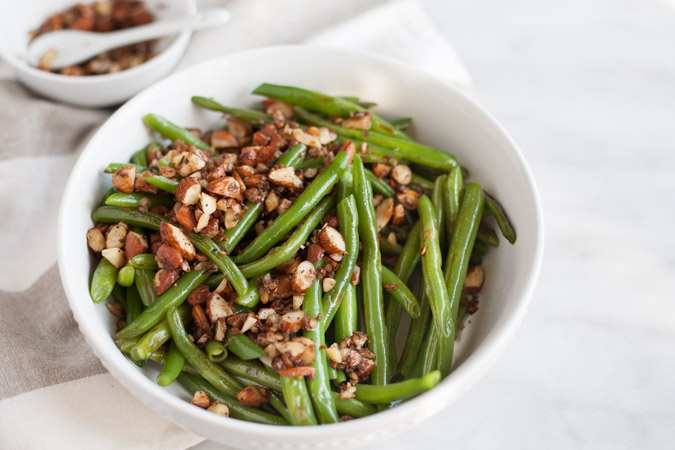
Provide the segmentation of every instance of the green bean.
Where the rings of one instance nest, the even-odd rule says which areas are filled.
[[[500,203],[486,192],[484,195],[484,202],[487,209],[495,218],[502,234],[511,244],[514,244],[516,240],[516,234],[507,216]]]
[[[126,293],[125,288],[116,283],[111,293],[112,296],[115,301],[125,306],[126,309]]]
[[[228,333],[228,334],[225,340],[225,344],[228,350],[243,360],[251,360],[266,356],[266,353],[253,341],[246,335],[244,334],[233,335]]]
[[[335,328],[335,341],[340,342],[344,339],[352,335],[357,329],[358,314],[357,309],[356,287],[350,284],[347,287],[344,294],[341,299],[339,307],[335,316],[335,320],[334,324]]]
[[[131,323],[143,310],[143,306],[138,291],[135,286],[131,286],[126,289],[125,309],[126,315],[126,323]]]
[[[224,240],[221,246],[226,252],[231,253],[237,245],[253,226],[261,214],[265,202],[254,203],[250,202],[246,202],[246,210],[234,228],[227,230],[223,233]],[[275,165],[283,165],[287,167],[296,167],[302,159],[302,156],[306,149],[305,144],[296,144],[291,147],[276,161]]]
[[[130,259],[127,264],[132,267],[136,269],[153,269],[155,270],[159,268],[155,255],[150,253],[142,253],[144,254],[139,254]]]
[[[164,387],[170,385],[180,374],[185,363],[185,359],[178,349],[174,341],[172,341],[170,345],[166,360],[162,368],[160,373],[157,377],[157,382],[159,385]]]
[[[137,172],[145,171],[150,169],[147,167],[132,163],[111,163],[104,169],[104,173],[114,173],[119,169],[132,166],[135,167]]]
[[[386,148],[392,149],[398,149],[399,156],[409,161],[445,171],[449,171],[457,165],[456,158],[443,150],[423,145],[409,140],[400,139],[372,131],[350,129],[338,126],[331,122],[312,114],[300,107],[296,107],[295,112],[299,121],[320,127],[326,127],[346,138],[363,140],[369,143]]]
[[[119,192],[114,194],[113,194],[106,199],[106,205],[127,208],[137,208],[142,205],[146,208],[152,208],[158,206],[173,206],[176,200],[169,196],[163,195],[157,195],[141,193],[123,193]]]
[[[451,335],[453,344],[456,331],[455,325],[464,281],[467,271],[471,254],[481,219],[484,205],[484,197],[482,188],[476,183],[469,183],[466,187],[461,207],[459,212],[455,229],[453,233],[447,258],[444,277],[450,302],[452,320]],[[449,355],[443,355],[451,359],[453,350],[450,346]]]
[[[340,399],[339,394],[335,392],[330,392],[337,410],[340,415],[348,415],[356,418],[363,417],[377,413],[377,408],[371,404],[358,400],[354,398],[345,400]]]
[[[325,166],[325,162],[324,158],[318,157],[312,158],[305,159],[300,162],[295,166],[297,170],[303,170],[313,168],[320,169]]]
[[[207,237],[194,233],[189,233],[188,237],[197,249],[205,255],[217,266],[219,270],[225,274],[235,291],[241,296],[246,296],[249,287],[247,279],[241,272],[237,266],[214,241]]]
[[[255,408],[243,406],[234,396],[226,395],[218,391],[216,387],[206,381],[202,377],[185,373],[181,373],[178,377],[178,382],[186,388],[192,394],[197,391],[204,391],[211,399],[228,405],[230,412],[230,417],[237,419],[249,421],[257,423],[272,425],[288,425],[288,422],[283,418],[260,410]]]
[[[431,320],[431,309],[425,293],[424,279],[419,285],[419,301],[421,305],[421,310],[420,317],[411,322],[403,353],[398,366],[399,373],[404,377],[410,377],[415,371],[418,358],[424,342],[426,331],[433,326]]]
[[[121,221],[130,225],[138,226],[151,229],[155,231],[159,231],[159,225],[163,220],[163,218],[146,213],[138,212],[140,211],[126,210],[118,207],[106,206],[101,206],[92,213],[92,220],[95,222],[116,223]]]
[[[163,176],[157,175],[153,175],[144,178],[145,181],[169,193],[174,193],[178,185],[178,181],[173,180]]]
[[[337,197],[338,204],[339,203],[346,198],[352,193],[352,185],[353,179],[351,171],[344,171],[338,182]]]
[[[332,289],[322,295],[322,318],[324,330],[328,328],[336,313],[340,304],[341,299],[351,282],[359,251],[359,234],[358,229],[359,223],[359,219],[356,202],[353,195],[350,195],[338,203],[337,212],[340,231],[345,241],[346,250],[339,267],[334,276],[335,284]]]
[[[405,400],[416,396],[433,388],[440,382],[441,376],[440,372],[434,371],[420,378],[411,379],[396,383],[393,383],[387,386],[383,386],[360,384],[356,385],[356,399],[370,403],[379,404],[387,404],[399,400]]]
[[[144,123],[164,137],[172,141],[180,140],[187,144],[203,150],[209,150],[210,146],[199,138],[183,128],[169,121],[161,116],[152,113],[144,116],[143,120]]]
[[[478,230],[477,235],[477,241],[495,247],[499,247],[499,239],[494,229],[487,224],[481,223]]]
[[[130,162],[138,165],[148,167],[148,153],[151,148],[156,146],[161,148],[160,144],[154,142],[149,144],[145,147],[143,149],[139,150],[132,155]]]
[[[272,117],[262,112],[254,110],[236,108],[228,107],[217,102],[215,100],[204,97],[197,96],[193,96],[191,100],[195,104],[209,110],[222,112],[231,116],[239,120],[253,124],[258,124],[267,121],[273,121]]]
[[[331,396],[330,384],[328,372],[328,365],[326,354],[322,349],[324,328],[321,320],[317,320],[315,328],[311,330],[304,330],[304,336],[312,340],[314,344],[314,362],[310,365],[315,369],[314,376],[306,381],[311,400],[317,417],[320,423],[337,423],[339,419],[335,405]],[[321,295],[321,280],[317,278],[309,289],[305,294],[302,306],[303,311],[307,317],[317,318],[322,314]],[[321,261],[313,265],[320,267],[324,263]]]
[[[391,122],[391,124],[396,128],[402,131],[406,131],[409,127],[412,121],[412,118],[409,117],[397,119]]]
[[[433,191],[434,187],[434,182],[431,181],[419,175],[413,173],[410,185],[411,188],[429,192]]]
[[[405,163],[403,156],[396,150],[382,147],[372,144],[360,139],[348,138],[338,135],[337,137],[337,141],[342,144],[348,140],[354,144],[356,152],[362,159],[364,163],[381,163],[389,165],[401,163]],[[364,153],[364,146],[366,151]]]
[[[361,112],[367,109],[349,100],[339,97],[334,97],[300,88],[263,83],[254,90],[253,94],[265,96],[327,114],[343,117],[349,117],[351,113]],[[395,136],[404,139],[409,139],[404,133],[385,120],[371,112],[371,129],[387,135]]]
[[[229,355],[226,359],[219,363],[229,372],[252,383],[280,391],[282,390],[280,376],[276,373],[268,369],[259,362],[251,360],[249,361],[243,360],[233,355]]]
[[[104,205],[108,197],[109,197],[117,191],[113,186],[106,191],[102,197],[100,202],[99,205]]]
[[[116,281],[118,270],[116,267],[105,258],[101,258],[94,272],[90,287],[90,296],[95,303],[100,303],[109,297],[113,290]]]
[[[386,267],[382,266],[382,282],[389,295],[391,295],[406,311],[413,319],[419,318],[420,312],[420,306],[414,295],[402,280],[397,277],[396,274]]]
[[[282,391],[284,399],[289,411],[291,424],[303,426],[310,425],[317,425],[317,420],[312,407],[312,403],[304,377],[295,377],[281,376],[282,387]]]
[[[207,342],[204,348],[207,356],[211,361],[216,362],[221,362],[228,357],[228,353],[223,342],[212,340]]]
[[[150,269],[136,269],[134,278],[135,284],[140,296],[143,305],[147,307],[154,303],[157,298],[157,294],[154,289],[153,282],[155,271]]]
[[[359,234],[363,243],[363,249],[361,281],[363,291],[366,327],[371,349],[375,356],[376,365],[372,372],[372,383],[377,384],[387,384],[389,368],[389,347],[387,338],[388,334],[384,320],[383,310],[381,260],[373,201],[372,189],[365,175],[365,169],[359,156],[355,154],[353,168],[354,185],[353,189],[358,211],[359,223]]]
[[[418,207],[421,223],[421,242],[424,253],[421,258],[427,298],[431,307],[435,330],[438,335],[438,346],[439,364],[441,372],[444,376],[449,373],[454,341],[455,325],[448,292],[442,270],[442,259],[437,226],[440,220],[429,197],[424,195],[419,200]]]
[[[282,214],[260,234],[238,255],[234,259],[237,264],[243,264],[248,263],[260,257],[273,246],[291,229],[307,215],[332,188],[348,164],[348,154],[344,152],[339,152],[333,161],[302,193],[295,201],[291,207]]]
[[[235,300],[236,306],[248,308],[252,308],[256,306],[260,301],[260,297],[258,287],[258,276],[252,280],[243,296],[238,296]]]
[[[380,245],[380,249],[383,254],[394,255],[400,255],[403,249],[400,245],[391,243],[386,239],[379,235],[378,236]]]
[[[242,274],[247,278],[254,277],[265,273],[293,257],[300,247],[306,243],[309,236],[329,211],[335,207],[335,194],[325,198],[318,204],[316,208],[307,215],[304,221],[292,234],[283,245],[272,249],[269,253],[262,258],[240,267]]]
[[[462,172],[460,167],[456,167],[449,174],[446,181],[446,188],[444,194],[444,198],[445,208],[447,212],[446,217],[446,226],[447,232],[451,233],[454,229],[454,226],[458,216],[464,191],[464,186]]]
[[[388,198],[394,197],[395,193],[394,189],[388,184],[386,180],[378,177],[371,170],[365,169],[366,177],[370,182],[372,186],[373,191],[384,196]]]
[[[444,197],[446,177],[444,174],[436,178],[433,189],[431,199],[435,213],[436,228],[439,239],[439,244],[441,249],[445,248],[447,233],[442,231],[445,229],[447,210],[444,206]]]
[[[122,267],[117,274],[117,282],[120,286],[124,287],[128,287],[134,284],[134,275],[135,269],[132,267],[127,265]]]
[[[146,360],[151,353],[159,348],[171,338],[168,321],[164,319],[137,340],[136,344],[127,350],[135,360]],[[191,314],[191,307],[184,303],[177,308],[182,321],[188,320]]]
[[[425,336],[419,356],[412,376],[417,377],[423,376],[435,370],[440,370],[440,363],[439,356],[441,356],[440,351],[441,339],[434,323],[432,322]]]
[[[128,338],[141,335],[160,322],[170,308],[178,306],[183,303],[191,291],[204,282],[208,278],[209,274],[203,271],[194,270],[184,274],[165,292],[133,321],[118,333],[118,338]]]

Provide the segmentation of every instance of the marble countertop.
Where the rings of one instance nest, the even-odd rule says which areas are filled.
[[[573,0],[561,1],[513,0],[421,0],[426,12],[457,50],[472,75],[479,101],[500,120],[522,149],[537,180],[543,202],[547,233],[544,265],[533,303],[520,331],[487,375],[447,410],[415,429],[370,449],[444,448],[481,449],[504,448],[671,448],[675,437],[675,234],[671,231],[675,218],[675,151],[675,8],[665,0]],[[216,448],[207,442],[197,448]]]

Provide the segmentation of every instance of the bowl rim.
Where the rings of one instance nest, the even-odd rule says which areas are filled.
[[[319,50],[362,60],[372,64],[391,68],[392,72],[412,72],[417,76],[425,78],[452,93],[461,106],[476,113],[480,120],[500,135],[510,147],[522,170],[534,207],[534,244],[528,276],[518,300],[510,314],[499,318],[476,349],[468,355],[462,364],[430,391],[413,398],[394,408],[356,420],[316,427],[273,426],[238,420],[226,420],[194,406],[160,387],[127,361],[109,357],[106,346],[110,343],[110,335],[93,326],[75,300],[82,288],[70,280],[67,260],[68,248],[65,229],[68,221],[66,209],[75,186],[75,175],[83,169],[85,154],[92,151],[89,146],[93,136],[80,155],[72,170],[61,200],[57,239],[59,271],[72,313],[91,348],[111,374],[137,398],[154,410],[178,425],[193,428],[184,422],[189,418],[201,421],[205,425],[216,429],[255,436],[263,442],[270,438],[319,438],[328,430],[334,431],[338,426],[343,433],[341,443],[356,439],[365,434],[373,434],[384,437],[393,431],[391,425],[402,421],[416,423],[439,412],[469,389],[493,364],[512,338],[523,319],[533,295],[542,264],[544,247],[544,225],[541,201],[533,175],[520,149],[496,119],[474,100],[456,87],[427,72],[395,59],[364,52],[309,45],[281,45],[261,47],[220,55],[179,71],[144,89],[119,108],[99,129],[96,134],[105,129],[115,117],[125,114],[127,109],[169,85],[177,78],[241,57],[269,52],[302,52]],[[436,395],[438,401],[428,401],[430,395]]]
[[[71,85],[75,85],[79,84],[90,85],[107,82],[122,81],[135,76],[143,71],[151,71],[171,57],[170,50],[186,48],[193,32],[188,30],[175,35],[173,42],[150,59],[136,66],[115,73],[98,75],[78,76],[71,76],[45,71],[32,66],[25,60],[21,60],[7,48],[0,46],[0,57],[19,73],[44,81],[51,83],[61,83]],[[186,5],[188,14],[192,15],[197,13],[197,0],[183,0]],[[178,59],[182,58],[183,52],[180,52]]]

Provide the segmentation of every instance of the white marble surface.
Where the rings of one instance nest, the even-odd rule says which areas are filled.
[[[537,180],[543,200],[547,229],[545,264],[531,309],[517,336],[487,376],[445,412],[413,430],[372,449],[442,448],[485,449],[561,448],[672,448],[675,440],[675,280],[675,236],[671,231],[675,218],[675,151],[675,7],[656,0],[445,0],[421,0],[432,19],[457,49],[472,75],[480,101],[505,125],[525,153]],[[207,442],[198,448],[217,448]]]

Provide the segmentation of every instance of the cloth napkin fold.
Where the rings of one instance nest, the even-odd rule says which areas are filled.
[[[6,65],[0,64],[0,173],[0,255],[0,308],[0,448],[134,448],[143,449],[188,448],[204,439],[168,421],[136,399],[108,374],[90,350],[72,317],[58,275],[55,240],[59,201],[70,170],[84,143],[113,110],[90,110],[59,104],[37,97],[19,85]],[[350,0],[313,2],[311,11],[301,0],[270,2],[239,0],[224,3],[233,14],[232,26],[195,35],[181,67],[215,56],[211,42],[224,42],[223,52],[267,44],[300,43],[346,48],[382,55],[411,63],[465,90],[470,89],[470,78],[451,46],[435,28],[416,1],[382,2],[378,0]],[[238,40],[242,31],[262,27],[262,31]],[[199,3],[202,8],[218,5],[223,2],[204,0]],[[306,27],[283,26],[300,20]]]

